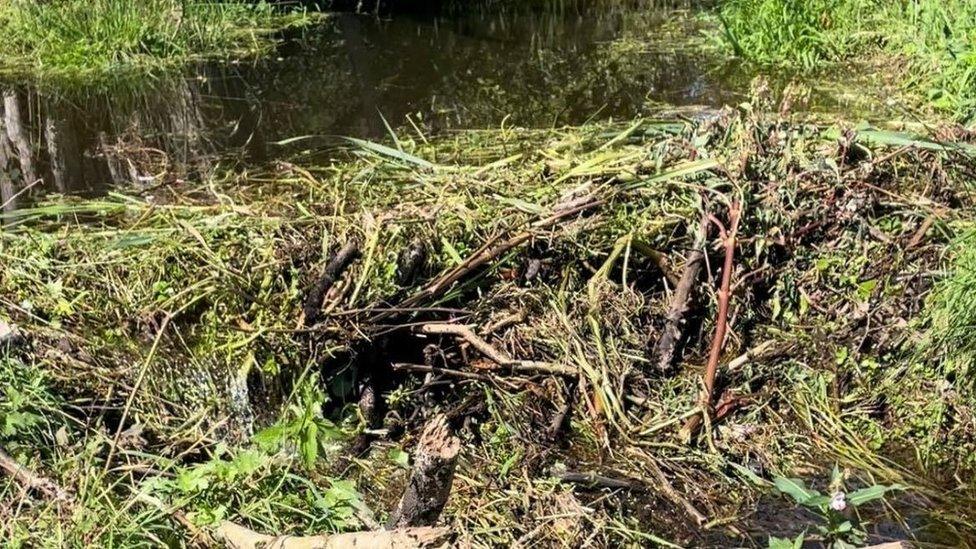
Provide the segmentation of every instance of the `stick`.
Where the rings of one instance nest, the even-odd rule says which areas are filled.
[[[74,497],[66,490],[53,481],[44,477],[38,475],[29,469],[21,465],[17,462],[3,450],[0,448],[0,469],[2,469],[17,482],[27,489],[36,490],[50,499],[67,503],[74,503]]]
[[[731,229],[727,230],[725,226],[715,217],[710,218],[719,228],[720,234],[725,246],[725,255],[721,285],[718,295],[719,304],[715,331],[712,339],[709,357],[704,378],[704,388],[700,400],[701,410],[696,414],[690,417],[682,429],[682,440],[690,441],[700,426],[703,419],[701,415],[710,412],[714,395],[714,387],[718,364],[724,344],[727,327],[730,298],[731,277],[734,266],[734,258],[736,243],[736,236],[740,218],[740,204],[736,201],[729,206],[729,213]]]
[[[352,238],[336,253],[326,266],[317,282],[309,293],[303,306],[304,326],[308,328],[317,322],[324,298],[337,280],[359,254],[359,248],[360,244],[358,239]]]
[[[604,204],[605,200],[588,195],[565,204],[557,205],[551,214],[530,224],[526,230],[503,240],[499,237],[490,240],[472,253],[460,264],[448,270],[399,304],[398,308],[410,308],[415,307],[438,295],[456,282],[498,257],[530,240],[537,230],[552,226],[566,218]],[[374,324],[390,316],[390,313],[380,313],[370,320]]]
[[[391,514],[387,526],[388,530],[420,526],[428,526],[436,522],[450,494],[457,462],[460,453],[461,441],[450,431],[445,417],[440,415],[431,420],[424,429],[417,447],[414,452],[414,464],[409,482],[396,508]]]
[[[420,332],[429,335],[449,335],[461,338],[497,365],[509,368],[514,372],[527,373],[537,373],[573,377],[578,376],[578,370],[545,362],[516,360],[508,357],[506,353],[497,349],[474,332],[469,326],[456,324],[438,323],[420,325]]]
[[[660,374],[666,373],[671,370],[674,363],[678,345],[681,337],[684,318],[688,311],[689,303],[694,285],[698,278],[706,255],[701,251],[707,232],[707,224],[704,219],[701,224],[694,248],[689,254],[684,266],[682,275],[677,285],[670,304],[662,333],[653,350],[652,357],[652,363]]]
[[[227,547],[234,549],[343,549],[351,548],[372,549],[405,549],[438,547],[445,543],[449,533],[449,529],[424,527],[382,531],[310,536],[304,537],[283,535],[275,536],[261,534],[229,521],[223,521],[216,530],[217,537],[223,540]]]

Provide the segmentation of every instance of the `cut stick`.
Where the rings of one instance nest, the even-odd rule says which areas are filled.
[[[457,324],[439,323],[420,325],[419,332],[428,335],[450,335],[464,340],[490,360],[499,366],[508,368],[517,373],[557,375],[572,377],[578,376],[578,370],[552,363],[512,359],[504,352],[497,349],[474,332],[469,326]]]
[[[365,549],[415,549],[439,547],[445,544],[450,533],[447,528],[423,527],[381,531],[374,531],[327,535],[307,536],[272,536],[259,533],[229,521],[223,521],[215,532],[229,549],[346,549],[350,548]]]
[[[724,243],[725,253],[721,285],[718,294],[718,308],[715,332],[712,339],[709,356],[703,381],[704,388],[700,400],[700,411],[689,418],[681,430],[681,439],[690,442],[703,422],[703,415],[711,412],[714,395],[714,388],[718,365],[724,343],[728,325],[728,313],[730,301],[731,278],[734,264],[737,231],[740,219],[741,208],[739,202],[734,202],[729,206],[730,230],[715,218],[711,217],[712,222],[719,227],[721,237]]]
[[[324,298],[342,274],[359,254],[359,248],[360,244],[358,239],[352,238],[334,255],[309,293],[303,306],[304,326],[309,327],[314,325],[318,320]]]
[[[461,440],[451,432],[444,415],[440,415],[427,422],[413,455],[414,463],[408,484],[396,508],[392,513],[387,524],[389,530],[431,525],[436,522],[451,492],[455,470],[461,447]]]
[[[693,250],[688,254],[681,277],[672,296],[662,333],[658,339],[652,353],[652,364],[658,372],[663,374],[669,372],[674,364],[679,343],[682,336],[682,329],[684,325],[695,283],[699,277],[705,257],[704,252],[700,249],[704,246],[707,230],[707,221],[703,220]]]

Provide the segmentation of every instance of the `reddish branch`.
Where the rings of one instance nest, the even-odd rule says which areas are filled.
[[[700,402],[701,411],[690,418],[681,431],[685,440],[691,440],[701,424],[705,413],[710,413],[714,398],[714,389],[719,361],[723,347],[728,326],[728,313],[730,301],[731,276],[733,271],[737,229],[740,221],[741,207],[736,200],[729,208],[729,216],[730,228],[726,228],[722,222],[713,216],[709,216],[710,221],[718,227],[721,238],[724,243],[725,253],[721,284],[718,294],[718,310],[715,331],[712,340],[709,356],[703,381],[704,387]]]

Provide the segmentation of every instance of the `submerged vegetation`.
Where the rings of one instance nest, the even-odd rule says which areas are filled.
[[[894,1],[860,0],[731,0],[721,3],[718,12],[723,29],[720,34],[731,51],[755,62],[811,70],[842,62],[855,62],[869,65],[900,66],[900,82],[942,110],[967,121],[976,115],[976,4],[967,0],[916,0]]]
[[[285,14],[267,2],[226,1],[130,0],[11,0],[0,3],[0,29],[5,39],[0,51],[0,68],[7,72],[81,80],[95,78],[136,69],[141,71],[182,64],[189,59],[266,51],[272,43],[272,33],[305,20],[305,16],[297,12]]]
[[[929,329],[911,318],[922,310],[956,222],[971,220],[970,148],[948,132],[949,145],[874,128],[853,130],[800,123],[789,114],[795,88],[775,106],[761,84],[752,105],[701,114],[693,120],[645,120],[549,130],[462,131],[438,137],[401,132],[387,145],[352,139],[346,155],[325,166],[289,163],[173,186],[160,194],[51,202],[2,214],[0,304],[19,335],[5,338],[0,443],[13,458],[67,493],[56,499],[8,483],[3,537],[25,546],[55,531],[52,546],[194,545],[225,531],[228,520],[262,532],[300,534],[377,529],[406,485],[423,425],[441,416],[460,439],[461,456],[442,520],[457,543],[479,546],[594,543],[601,545],[723,545],[786,539],[879,541],[884,495],[901,514],[930,513],[931,532],[920,526],[904,534],[951,544],[972,525],[972,493],[955,481],[972,469],[971,384],[945,373],[938,352],[919,352],[915,343]],[[713,404],[699,427],[701,375],[712,333],[728,319]],[[786,502],[767,503],[776,488],[826,517],[799,525]],[[842,464],[828,485],[808,489],[790,477],[821,478],[834,461]],[[673,316],[688,272],[693,272],[688,318]],[[932,390],[941,391],[952,413],[931,414]],[[839,485],[849,490],[847,511],[830,499]],[[731,279],[729,316],[723,314],[722,278]],[[677,328],[674,346],[659,343]]]

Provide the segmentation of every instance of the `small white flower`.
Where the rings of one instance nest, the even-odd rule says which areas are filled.
[[[832,497],[829,505],[831,509],[838,512],[842,511],[847,508],[846,495],[844,492],[836,492]]]

